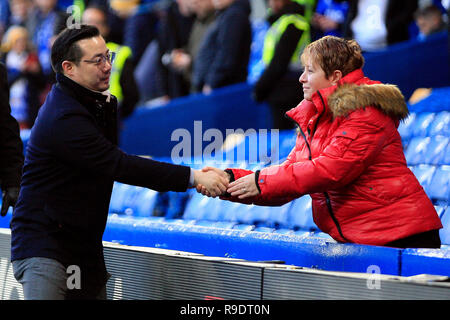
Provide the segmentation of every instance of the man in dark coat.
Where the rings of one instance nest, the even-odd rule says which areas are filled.
[[[20,136],[19,126],[16,120],[11,115],[11,109],[9,103],[9,93],[6,68],[4,64],[0,62],[0,183],[2,194],[1,216],[5,216],[10,206],[14,206],[18,197],[23,163],[24,159],[23,154],[23,145]]]
[[[56,73],[57,83],[52,88],[40,110],[29,140],[23,172],[21,190],[11,224],[12,235],[11,256],[15,277],[23,286],[25,299],[63,299],[76,298],[89,299],[106,297],[105,284],[108,279],[103,255],[102,238],[107,219],[113,181],[150,188],[159,191],[182,191],[203,181],[217,194],[225,190],[226,183],[217,175],[206,176],[204,171],[192,170],[188,167],[160,162],[126,154],[117,147],[117,99],[107,91],[112,67],[112,56],[96,27],[83,25],[78,28],[64,30],[55,41],[52,50],[52,65]],[[81,279],[77,283],[76,278],[67,278],[78,274]]]
[[[219,1],[213,1],[214,6],[217,11],[217,16],[216,20],[208,29],[200,46],[198,54],[193,65],[193,86],[195,91],[207,93],[214,89],[233,84],[246,81],[250,54],[251,40],[251,26],[249,16],[251,12],[250,4],[248,0],[221,0]]]

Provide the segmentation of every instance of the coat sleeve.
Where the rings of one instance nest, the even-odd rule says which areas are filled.
[[[24,158],[23,153],[23,145],[20,136],[19,126],[15,118],[11,116],[11,109],[9,103],[9,91],[7,82],[6,69],[4,65],[0,63],[0,175],[1,185],[3,188],[10,187],[18,187],[20,183]]]
[[[366,111],[358,110],[350,114],[334,132],[329,145],[318,155],[310,160],[295,162],[287,162],[281,166],[265,168],[260,172],[259,183],[262,198],[267,197],[272,199],[290,197],[296,198],[306,194],[324,192],[346,186],[359,177],[364,170],[371,164],[380,152],[393,132],[376,123],[369,117],[362,114]],[[385,121],[389,121],[388,116]]]
[[[53,153],[57,155],[59,160],[76,169],[96,175],[102,175],[122,183],[146,187],[158,191],[186,191],[189,183],[190,173],[190,168],[188,167],[161,162],[125,153],[103,136],[97,128],[90,115],[78,114],[66,114],[56,122],[52,129],[54,137],[58,137],[53,146]]]

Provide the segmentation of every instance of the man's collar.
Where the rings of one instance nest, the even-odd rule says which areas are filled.
[[[110,102],[111,96],[108,90],[104,92],[95,91],[87,88],[83,86],[61,73],[56,73],[56,79],[58,83],[69,90],[74,93],[74,97],[78,100],[82,100],[85,96],[98,100],[106,102]]]

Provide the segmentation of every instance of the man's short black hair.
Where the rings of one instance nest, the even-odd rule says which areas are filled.
[[[78,65],[82,57],[83,53],[77,42],[81,40],[96,37],[100,35],[99,30],[95,26],[87,25],[79,25],[74,28],[67,28],[62,31],[57,37],[52,47],[51,55],[51,59],[52,67],[55,72],[63,73],[62,64],[63,61],[71,61]]]

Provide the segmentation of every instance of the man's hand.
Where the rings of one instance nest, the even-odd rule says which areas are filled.
[[[230,179],[230,175],[226,172],[220,169],[212,167],[206,167],[202,169],[202,172],[214,172],[223,179],[221,180],[225,182],[226,182],[226,186],[228,186]],[[210,191],[203,185],[199,183],[196,187],[197,192],[207,196],[210,197],[214,197],[218,195],[222,195],[226,192],[226,187],[220,194],[212,195]]]
[[[210,170],[194,170],[194,187],[196,187],[197,191],[203,194],[207,194],[209,196],[215,197],[224,193],[228,186],[229,181],[226,173],[222,171],[224,175],[213,168]],[[205,193],[202,193],[201,190],[204,190]]]
[[[0,213],[2,217],[6,215],[10,206],[14,207],[18,198],[19,194],[19,187],[10,187],[3,190],[2,195],[2,204]]]

